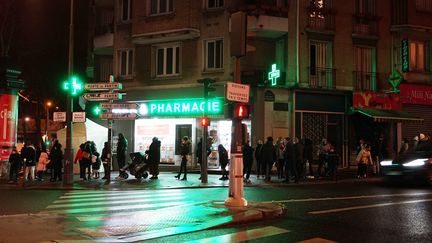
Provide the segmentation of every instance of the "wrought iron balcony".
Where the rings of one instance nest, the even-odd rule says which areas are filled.
[[[353,32],[354,34],[371,36],[377,36],[378,34],[378,25],[379,17],[374,15],[368,14],[356,14],[354,15],[353,16]]]
[[[336,74],[335,76],[336,70],[334,69],[329,68],[313,67],[309,67],[309,88],[314,88],[335,89],[336,85]]]
[[[335,30],[335,11],[331,9],[323,9],[319,8],[309,7],[308,10],[308,20],[307,27],[311,29],[322,30],[332,31]]]
[[[354,90],[357,91],[376,91],[377,86],[376,79],[377,77],[375,72],[367,72],[357,71],[353,71],[353,78]]]

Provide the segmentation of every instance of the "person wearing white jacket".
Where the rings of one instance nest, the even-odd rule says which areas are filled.
[[[44,180],[43,177],[46,170],[46,167],[49,162],[48,155],[46,151],[46,148],[42,148],[42,150],[38,161],[37,168],[37,177],[39,181],[43,181]]]

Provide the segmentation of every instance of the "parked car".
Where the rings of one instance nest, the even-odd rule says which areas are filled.
[[[429,151],[412,151],[404,153],[398,156],[392,160],[384,160],[380,162],[382,172],[386,181],[411,181],[424,182],[432,184],[432,151],[428,150]]]

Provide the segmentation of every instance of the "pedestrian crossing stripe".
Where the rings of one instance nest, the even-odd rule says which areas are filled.
[[[183,192],[175,191],[171,191],[167,190],[165,191],[152,192],[148,191],[143,192],[137,191],[116,192],[108,191],[110,192],[103,192],[93,193],[89,194],[89,193],[76,194],[72,194],[66,193],[65,196],[61,196],[60,199],[72,199],[87,198],[91,198],[99,196],[103,196],[108,197],[115,196],[136,195],[145,195],[164,194],[164,195],[171,194],[176,194],[181,193]]]
[[[157,198],[165,196],[180,196],[184,195],[184,193],[178,192],[174,193],[167,194],[163,193],[157,193],[149,195],[139,195],[141,194],[135,195],[131,195],[121,196],[123,195],[115,196],[109,196],[103,195],[97,196],[90,198],[80,198],[62,199],[54,201],[53,203],[57,204],[58,203],[71,203],[82,202],[86,201],[87,202],[93,201],[110,200],[114,200],[112,201],[119,200],[131,199],[146,198]]]
[[[280,234],[287,233],[290,231],[285,229],[272,226],[267,226],[265,227],[238,232],[212,237],[206,238],[198,240],[193,241],[189,241],[189,243],[207,243],[220,242],[240,242],[258,239],[271,236]]]

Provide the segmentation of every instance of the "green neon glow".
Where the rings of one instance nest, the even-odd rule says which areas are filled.
[[[93,111],[95,115],[99,115],[101,112],[101,108],[100,110],[99,106],[96,106]]]
[[[268,79],[272,81],[271,84],[273,86],[275,86],[277,83],[277,79],[280,78],[280,71],[281,70],[277,69],[276,64],[272,64],[271,68],[272,68],[271,72],[268,72]]]
[[[202,116],[204,113],[208,115],[218,115],[223,114],[223,98],[217,97],[219,98],[210,99],[206,100],[201,98],[192,99],[160,100],[143,103],[140,105],[139,114],[145,116]]]
[[[80,80],[77,77],[73,76],[75,77],[71,77],[71,79],[63,83],[63,89],[71,92],[71,95],[76,95],[80,91],[83,89],[83,85]]]

